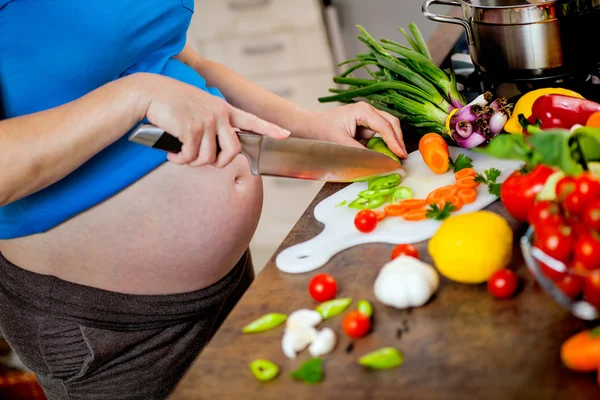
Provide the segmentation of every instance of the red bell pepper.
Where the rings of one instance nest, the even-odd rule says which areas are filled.
[[[594,102],[586,99],[582,99],[558,94],[541,95],[532,105],[532,115],[527,119],[532,125],[541,122],[540,128],[544,130],[554,128],[570,129],[575,125],[585,125],[591,115],[595,112],[600,112],[600,104]]]

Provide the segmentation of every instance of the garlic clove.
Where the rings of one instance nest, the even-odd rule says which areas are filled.
[[[293,330],[297,328],[314,327],[318,325],[322,320],[322,316],[317,311],[309,309],[300,309],[290,314],[287,319],[286,326],[286,330]]]
[[[287,330],[282,339],[282,349],[285,355],[289,358],[295,358],[296,354],[302,351],[311,344],[317,335],[316,329],[312,327],[306,327],[302,328],[298,328]]]
[[[313,357],[317,357],[325,355],[331,352],[335,348],[336,342],[336,336],[334,331],[330,328],[326,327],[319,331],[312,342],[309,347],[309,352]]]

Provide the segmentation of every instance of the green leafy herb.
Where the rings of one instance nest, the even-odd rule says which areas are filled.
[[[347,202],[348,201],[344,200],[339,203],[335,205],[335,207],[339,207],[343,206],[347,204]]]
[[[313,358],[303,363],[296,371],[295,369],[289,376],[295,379],[303,381],[308,384],[312,384],[317,383],[323,380],[323,360],[320,358]]]
[[[430,219],[440,220],[444,220],[450,216],[452,211],[453,211],[457,208],[450,203],[445,203],[441,210],[437,204],[431,204],[427,210],[426,217]]]
[[[466,168],[471,168],[473,167],[471,158],[461,153],[460,153],[457,157],[455,161],[452,160],[452,158],[449,158],[450,167],[452,167],[454,173]]]
[[[475,182],[486,184],[488,188],[488,192],[491,194],[499,197],[500,195],[501,183],[496,182],[497,178],[501,175],[501,171],[495,168],[491,168],[484,171],[484,175],[478,174],[474,177]]]
[[[600,337],[600,327],[596,327],[596,328],[591,329],[589,333],[591,337],[596,338],[596,337]]]

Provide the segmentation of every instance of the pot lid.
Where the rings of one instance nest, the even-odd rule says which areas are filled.
[[[558,0],[460,0],[464,3],[474,7],[483,8],[510,8],[526,6],[534,5],[538,5],[546,3],[554,3]]]

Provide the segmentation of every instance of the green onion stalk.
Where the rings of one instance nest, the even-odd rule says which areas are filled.
[[[412,23],[408,25],[410,33],[400,29],[411,47],[404,46],[387,39],[375,40],[361,25],[357,26],[360,33],[357,39],[363,42],[369,52],[357,54],[355,58],[342,62],[339,66],[348,65],[347,70],[332,79],[337,85],[346,85],[345,89],[335,88],[330,89],[332,95],[319,98],[320,103],[334,102],[351,103],[364,101],[399,118],[403,127],[419,134],[435,132],[452,139],[462,148],[471,148],[487,143],[501,132],[510,115],[512,107],[504,98],[493,99],[490,92],[484,93],[468,104],[458,89],[455,76],[451,71],[440,69],[433,61],[429,50],[417,26]],[[371,79],[356,78],[353,73],[359,70],[366,70]]]

